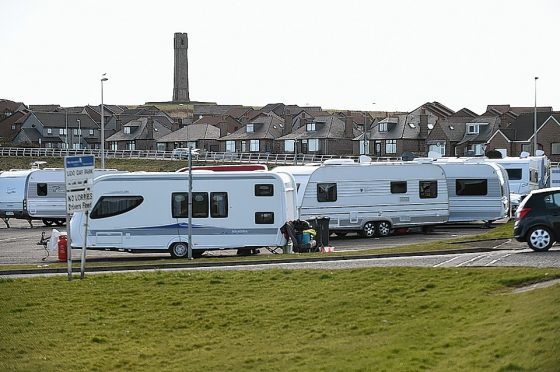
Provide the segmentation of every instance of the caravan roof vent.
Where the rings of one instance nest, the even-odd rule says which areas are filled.
[[[355,164],[355,161],[352,159],[328,159],[323,162],[324,165],[340,165]]]

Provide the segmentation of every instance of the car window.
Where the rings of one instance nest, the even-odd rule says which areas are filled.
[[[545,207],[548,208],[560,208],[560,193],[553,193],[545,196],[544,199]]]

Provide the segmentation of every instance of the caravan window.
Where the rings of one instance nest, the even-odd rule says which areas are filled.
[[[38,183],[37,186],[37,196],[47,196],[48,192],[47,184],[45,183]]]
[[[506,172],[507,170],[509,180],[521,180],[522,178],[522,169],[520,168],[515,168],[513,169],[506,169]]]
[[[273,196],[274,194],[274,189],[273,184],[256,184],[254,188],[255,196]]]
[[[194,218],[208,218],[209,213],[208,198],[208,193],[202,192],[192,192],[192,203],[193,207],[192,216]],[[188,193],[172,193],[172,218],[188,218]]]
[[[332,202],[337,200],[337,184],[335,183],[318,183],[317,186],[317,200],[320,202]]]
[[[228,194],[225,192],[211,192],[210,195],[210,212],[212,218],[224,218],[228,217]]]
[[[94,207],[90,215],[90,219],[97,219],[110,217],[125,213],[139,206],[143,201],[143,196],[102,196],[98,201]]]
[[[255,212],[255,224],[273,224],[274,222],[274,212]]]
[[[533,169],[531,169],[530,172],[530,182],[534,182],[537,183],[539,182],[538,171]]]
[[[487,195],[487,183],[488,183],[486,179],[456,179],[456,195],[461,196],[468,196]]]
[[[420,181],[419,184],[419,194],[420,198],[437,198],[437,181]]]
[[[407,191],[407,182],[405,181],[394,181],[390,183],[391,192],[392,194],[401,193],[406,193]]]

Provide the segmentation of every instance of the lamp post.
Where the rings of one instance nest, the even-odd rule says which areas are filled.
[[[103,72],[101,80],[100,78],[101,86],[101,130],[100,134],[101,138],[101,169],[105,169],[105,140],[104,125],[105,127],[104,118],[104,113],[103,92],[103,83],[109,79],[105,77],[106,73],[104,73]]]
[[[78,127],[78,149],[81,149],[81,123],[80,119],[77,119]]]
[[[65,146],[66,154],[68,154],[68,117],[68,108],[65,108],[65,134],[64,132],[65,138]]]
[[[188,173],[189,177],[188,190],[188,246],[187,257],[190,261],[193,257],[193,253],[192,249],[193,245],[192,236],[192,209],[193,205],[192,192],[192,147],[188,145]]]
[[[538,77],[534,77],[534,86],[535,94],[534,92],[535,97],[534,102],[534,136],[533,153],[536,157],[537,147],[537,83]]]

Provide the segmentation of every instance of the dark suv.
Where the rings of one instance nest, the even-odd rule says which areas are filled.
[[[529,247],[535,251],[547,251],[556,241],[560,241],[560,187],[533,190],[521,203],[516,211],[514,229],[514,236],[516,240],[528,243]]]

